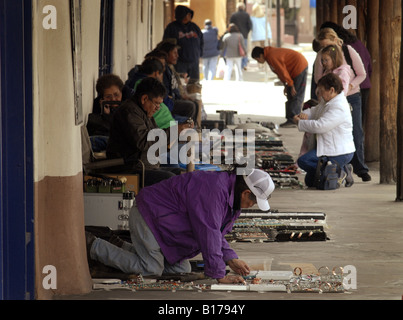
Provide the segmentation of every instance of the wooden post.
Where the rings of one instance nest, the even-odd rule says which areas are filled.
[[[276,14],[277,22],[276,20],[277,26],[277,47],[280,48],[281,48],[282,44],[281,33],[281,9],[280,11],[281,5],[280,0],[277,0],[276,3]]]
[[[330,20],[329,21],[336,23],[338,22],[338,10],[339,12],[338,4],[338,0],[330,0],[329,7],[329,16]]]
[[[368,0],[368,24],[367,28],[368,32],[367,41],[367,47],[372,59],[372,68],[371,85],[372,85],[369,96],[367,109],[365,112],[364,120],[365,140],[365,158],[367,162],[379,161],[379,157],[380,147],[379,143],[380,137],[380,53],[379,42],[379,6],[380,0]]]
[[[399,88],[398,107],[397,114],[397,182],[396,201],[403,201],[403,54],[401,54],[400,59],[400,65]],[[401,44],[400,52],[403,52],[403,41]],[[403,7],[401,13],[403,17]],[[403,29],[403,25],[402,23],[402,28]],[[403,35],[403,30],[402,31]]]
[[[382,0],[380,3],[380,25],[379,34],[381,35],[380,42],[382,67],[381,72],[381,114],[380,145],[380,184],[390,184],[396,182],[397,141],[397,130],[396,126],[397,120],[397,102],[398,93],[401,39],[401,0]]]
[[[367,14],[367,0],[357,0],[357,14],[358,18],[357,25],[357,36],[361,41],[365,46],[367,42],[367,29],[366,25],[367,19],[366,20]]]
[[[324,21],[323,16],[323,14],[324,0],[317,0],[316,5],[316,29],[315,36],[317,35],[320,29],[320,27]]]
[[[330,5],[330,1],[332,0],[321,0],[324,2],[323,7],[322,18],[323,16],[323,22],[330,21],[330,9],[331,11]]]
[[[346,0],[340,0],[336,2],[338,3],[337,17],[337,21],[334,21],[338,24],[342,26],[343,25],[343,21],[345,17],[345,14],[343,12],[343,8],[344,8],[346,4]]]

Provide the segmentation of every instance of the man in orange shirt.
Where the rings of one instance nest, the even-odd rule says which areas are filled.
[[[287,97],[286,107],[286,115],[287,121],[279,126],[285,128],[296,127],[293,121],[293,117],[301,113],[303,102],[304,102],[307,78],[308,63],[305,57],[300,53],[292,49],[280,48],[269,47],[255,47],[252,51],[252,57],[260,63],[264,63],[267,62],[271,69],[279,78],[285,86],[284,93]]]

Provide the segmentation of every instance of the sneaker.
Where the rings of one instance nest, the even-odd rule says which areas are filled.
[[[352,174],[353,170],[352,166],[351,164],[347,164],[344,168],[345,172],[346,170],[347,176],[345,181],[345,187],[351,187],[354,183],[354,179]]]
[[[367,173],[363,173],[365,174],[358,175],[362,180],[363,182],[367,182],[372,180],[371,176]]]
[[[287,120],[285,123],[281,124],[280,125],[281,128],[295,128],[298,126],[295,123],[290,120]]]
[[[347,174],[343,169],[340,174],[340,176],[337,183],[337,188],[339,188],[345,184],[345,180],[347,176]]]

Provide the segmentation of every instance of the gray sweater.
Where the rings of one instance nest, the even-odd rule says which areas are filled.
[[[223,41],[224,45],[223,50],[224,56],[230,58],[241,57],[240,53],[239,52],[239,40],[241,44],[245,52],[246,52],[246,50],[244,42],[244,38],[241,33],[237,32],[233,32],[235,33],[228,33],[223,37]]]

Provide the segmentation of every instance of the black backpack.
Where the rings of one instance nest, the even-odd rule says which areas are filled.
[[[334,190],[339,188],[338,182],[341,172],[341,167],[336,163],[331,163],[327,157],[320,157],[318,163],[315,176],[315,180],[314,185],[317,189],[324,190]]]

